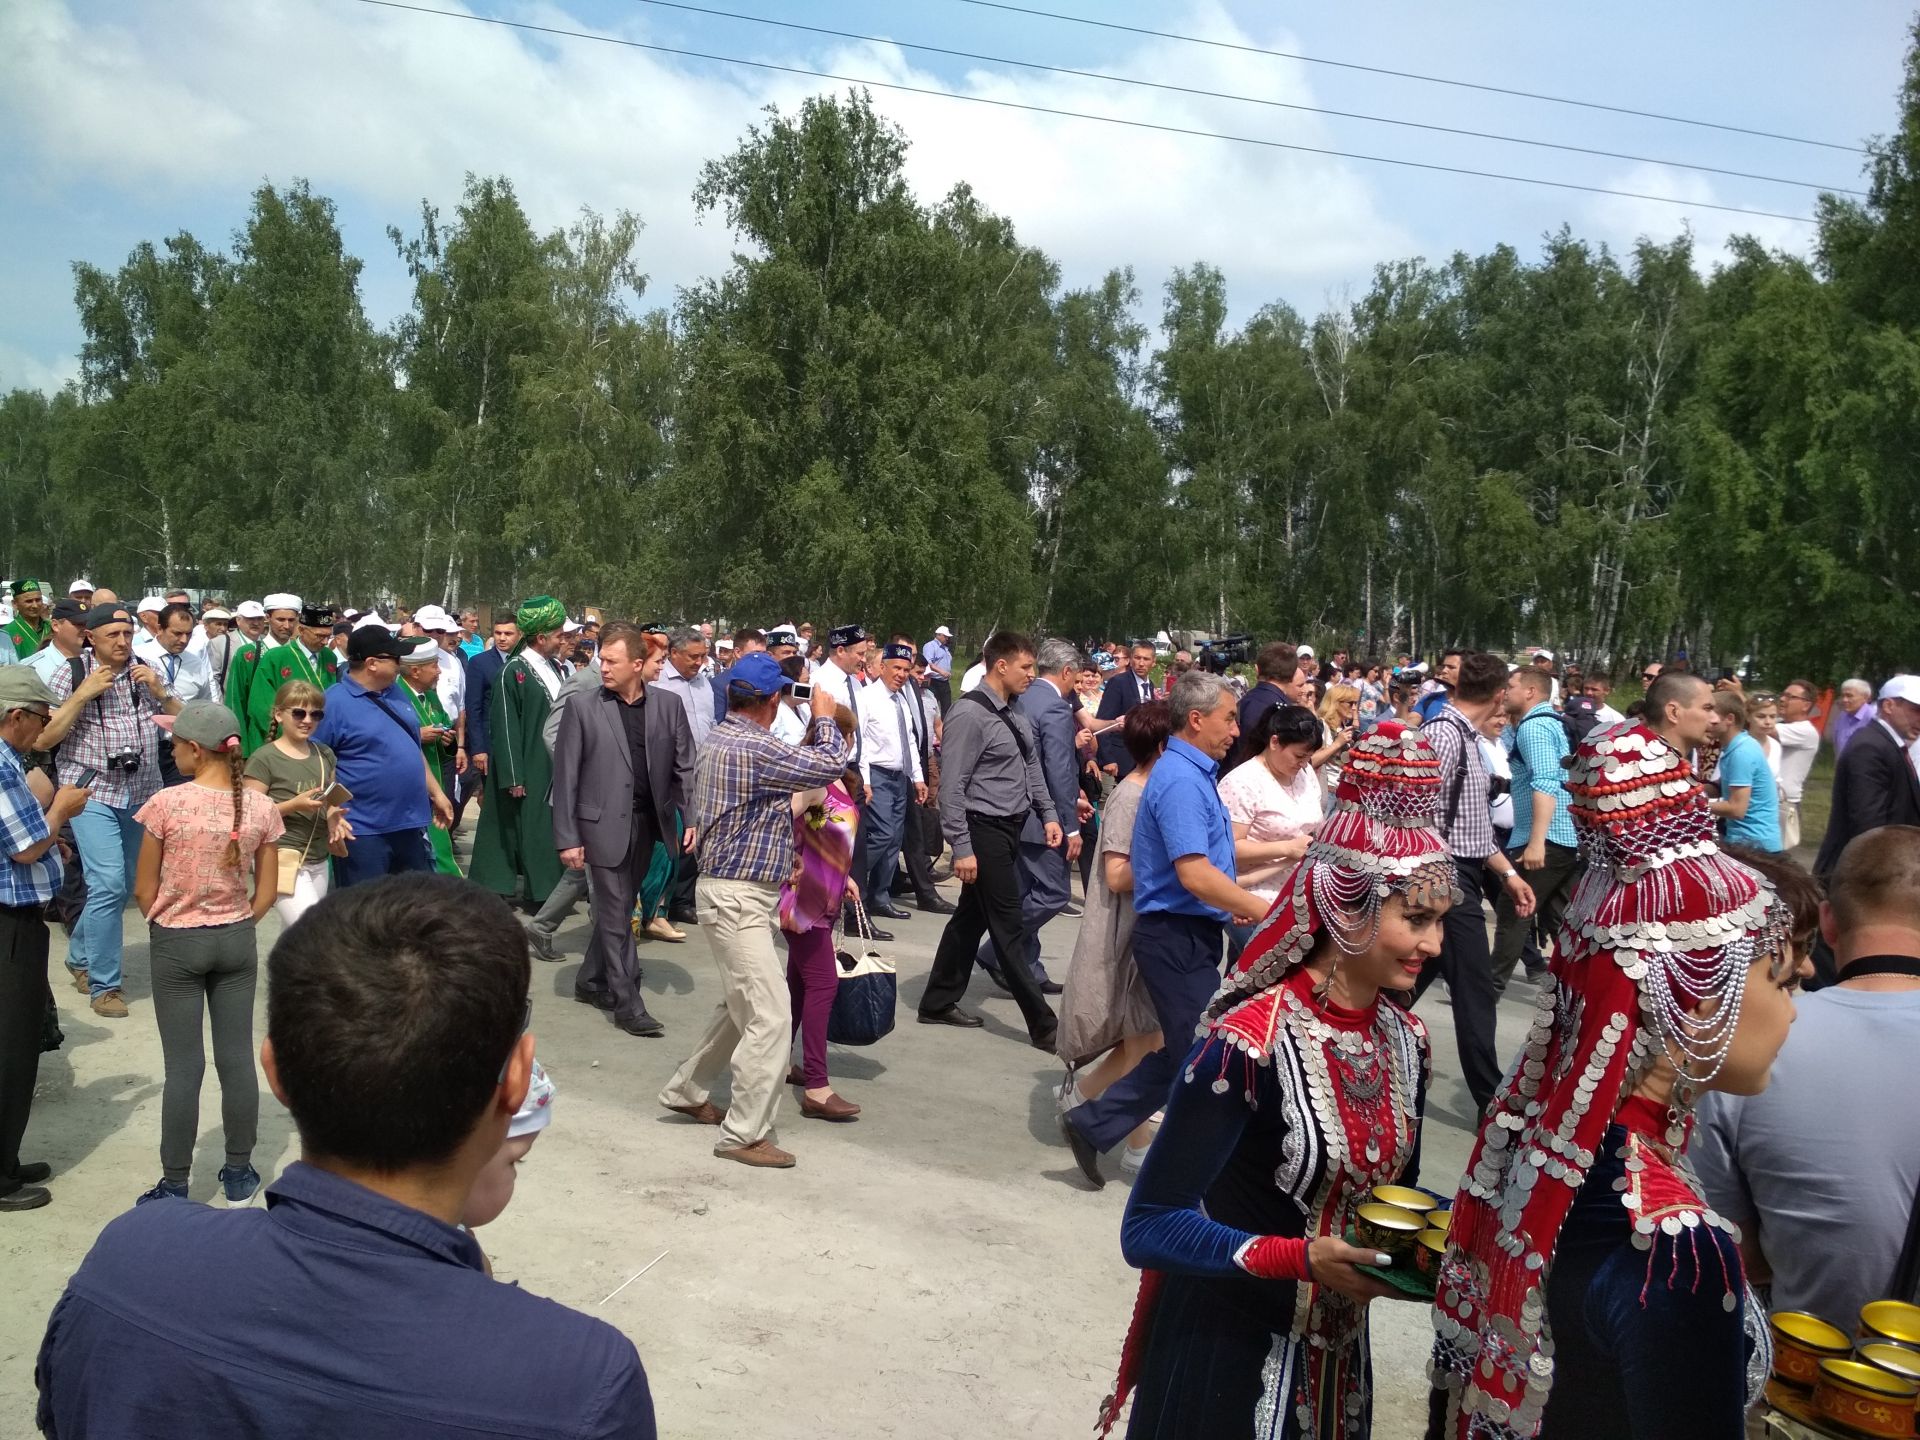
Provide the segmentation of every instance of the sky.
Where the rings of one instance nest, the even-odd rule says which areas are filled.
[[[1619,250],[1691,227],[1705,269],[1737,232],[1804,254],[1812,226],[1699,208],[1709,202],[1806,217],[1817,190],[1684,168],[1710,166],[1832,187],[1862,187],[1863,154],[1343,68],[1336,61],[1716,122],[1851,147],[1891,127],[1911,9],[1888,0],[1744,0],[1738,8],[1635,1],[1580,7],[1508,0],[1442,8],[1424,0],[1289,4],[1273,0],[1020,0],[1026,7],[1214,40],[1210,46],[1011,12],[964,0],[709,0],[703,8],[880,38],[848,39],[634,0],[410,0],[423,8],[605,36],[589,41],[345,0],[0,0],[0,387],[56,388],[77,375],[72,263],[117,267],[137,243],[189,230],[207,244],[229,244],[257,184],[302,178],[335,201],[347,249],[364,260],[363,301],[377,325],[405,311],[409,286],[385,228],[416,229],[422,201],[451,211],[468,173],[507,175],[539,229],[566,226],[583,208],[639,214],[647,306],[671,305],[679,288],[724,269],[736,245],[718,217],[697,214],[691,196],[703,161],[729,153],[769,104],[789,113],[809,94],[845,92],[846,83],[605,42],[607,38],[936,91],[873,90],[875,106],[907,131],[909,181],[929,203],[962,181],[1059,263],[1069,288],[1131,265],[1151,323],[1172,269],[1204,260],[1222,268],[1236,321],[1277,299],[1310,314],[1360,295],[1379,262],[1512,245],[1528,256],[1559,226]],[[1684,206],[1505,182],[970,103],[963,95],[1337,151],[1493,171],[1681,199]],[[1622,160],[1281,108],[1313,107],[1616,152]],[[1262,104],[1119,84],[1123,76],[1274,103]],[[1092,72],[1077,77],[1022,68],[1015,60]]]

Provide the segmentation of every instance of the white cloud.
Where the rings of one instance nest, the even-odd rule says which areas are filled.
[[[0,394],[15,389],[37,389],[51,394],[60,390],[69,382],[79,379],[78,356],[70,356],[61,361],[50,363],[0,338]]]
[[[728,152],[768,102],[790,111],[804,95],[845,86],[753,70],[698,70],[649,52],[327,0],[186,0],[123,11],[119,23],[77,20],[67,0],[12,0],[0,15],[0,108],[22,157],[37,172],[164,202],[305,176],[323,193],[361,202],[407,228],[423,194],[449,207],[465,171],[508,175],[539,226],[563,225],[583,206],[634,209],[647,223],[640,259],[655,281],[653,295],[722,268],[733,242],[716,216],[698,224],[690,196],[702,162]],[[1068,283],[1089,283],[1111,266],[1133,264],[1155,313],[1157,286],[1171,267],[1204,258],[1224,268],[1238,314],[1280,294],[1311,295],[1416,246],[1381,210],[1371,181],[1339,160],[878,90],[874,104],[909,132],[911,180],[928,202],[962,179],[1063,265]],[[952,88],[891,46],[848,45],[807,53],[782,33],[727,31],[710,48],[852,75],[1172,125],[1327,144],[1311,117],[1030,72],[974,72]],[[1113,70],[1206,88],[1312,102],[1299,66],[1146,39]],[[1244,34],[1213,0],[1199,0],[1168,27],[1246,42],[1286,44],[1284,33]],[[561,9],[539,3],[513,16],[563,29],[589,29]],[[638,21],[621,35],[646,39]]]
[[[1642,236],[1664,242],[1690,228],[1694,236],[1694,265],[1703,275],[1730,258],[1726,245],[1735,235],[1752,235],[1769,248],[1803,255],[1811,252],[1817,233],[1814,225],[1760,215],[1747,215],[1698,207],[1729,202],[1708,176],[1653,164],[1641,164],[1603,181],[1609,188],[1689,202],[1686,208],[1653,200],[1606,196],[1593,197],[1587,207],[1594,240],[1604,240],[1624,257]],[[1766,207],[1787,215],[1814,213],[1814,191],[1779,188],[1779,199]]]

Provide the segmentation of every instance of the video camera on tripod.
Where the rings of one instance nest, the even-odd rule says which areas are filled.
[[[1203,644],[1196,655],[1196,666],[1209,673],[1224,674],[1229,666],[1250,663],[1254,638],[1249,633],[1221,637]]]

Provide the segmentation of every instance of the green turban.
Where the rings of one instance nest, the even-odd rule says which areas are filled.
[[[530,598],[522,603],[515,614],[516,621],[525,638],[529,639],[561,628],[567,619],[565,608],[559,600],[551,596],[542,595]]]

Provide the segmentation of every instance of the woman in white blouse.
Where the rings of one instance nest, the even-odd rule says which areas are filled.
[[[1321,722],[1309,708],[1285,703],[1269,709],[1257,723],[1248,743],[1252,756],[1228,773],[1218,785],[1235,837],[1237,881],[1269,903],[1277,896],[1280,879],[1290,866],[1303,857],[1323,817],[1323,790],[1311,763],[1321,743]],[[1232,927],[1229,932],[1229,954],[1236,959],[1253,927]]]

